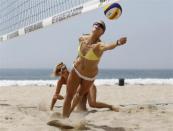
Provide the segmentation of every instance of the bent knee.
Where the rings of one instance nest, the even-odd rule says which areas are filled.
[[[96,102],[93,102],[93,101],[89,103],[89,106],[95,108],[96,106]]]

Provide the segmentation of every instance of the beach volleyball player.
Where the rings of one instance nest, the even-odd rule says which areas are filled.
[[[53,73],[53,76],[60,77],[58,81],[57,80],[57,84],[55,92],[52,99],[50,110],[53,110],[53,108],[57,100],[61,100],[65,98],[60,94],[60,93],[62,86],[62,85],[66,85],[69,74],[69,72],[66,66],[62,61],[61,63],[57,64],[55,69]],[[111,105],[101,102],[96,101],[97,90],[95,85],[93,84],[90,88],[89,92],[84,96],[82,100],[77,107],[77,110],[80,111],[85,111],[87,110],[86,105],[87,99],[88,101],[88,105],[89,103],[90,107],[97,108],[109,108],[111,110],[115,111],[119,111],[119,108],[115,107],[112,105]],[[106,91],[105,92],[106,94]]]
[[[111,50],[117,47],[125,44],[127,39],[124,37],[121,38],[116,41],[109,43],[105,43],[100,40],[100,38],[104,33],[106,29],[105,23],[102,21],[97,21],[93,23],[92,29],[90,34],[80,36],[79,39],[78,53],[78,57],[75,61],[72,69],[69,75],[67,83],[67,89],[66,96],[64,101],[63,110],[63,117],[69,117],[71,113],[76,106],[82,99],[85,94],[88,93],[90,88],[93,84],[96,78],[96,76],[98,72],[98,65],[100,61],[102,54],[106,51]]]

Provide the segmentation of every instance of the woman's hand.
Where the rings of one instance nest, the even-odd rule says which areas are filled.
[[[55,100],[59,99],[60,100],[64,99],[64,97],[58,94],[55,94],[53,97],[54,101]]]
[[[53,108],[58,98],[60,100],[64,99],[64,97],[58,94],[54,94],[53,98],[52,99],[50,110],[53,110]]]
[[[123,37],[118,40],[117,41],[117,45],[119,46],[120,45],[124,45],[126,43],[127,39],[126,37]]]

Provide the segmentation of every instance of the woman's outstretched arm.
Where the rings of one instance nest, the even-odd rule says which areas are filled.
[[[101,48],[103,51],[110,50],[111,50],[118,46],[123,45],[126,43],[127,39],[126,37],[123,37],[121,38],[115,42],[112,42],[108,44],[101,44]]]
[[[63,85],[61,78],[57,83],[57,85],[55,93],[52,99],[50,110],[53,110],[53,108],[58,98],[59,99],[61,100],[65,98],[59,94],[61,90],[62,86],[62,83]]]

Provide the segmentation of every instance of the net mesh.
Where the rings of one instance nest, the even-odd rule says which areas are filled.
[[[24,27],[54,15],[69,9],[86,2],[93,1],[91,0],[0,0],[0,36],[16,30],[22,27]]]

